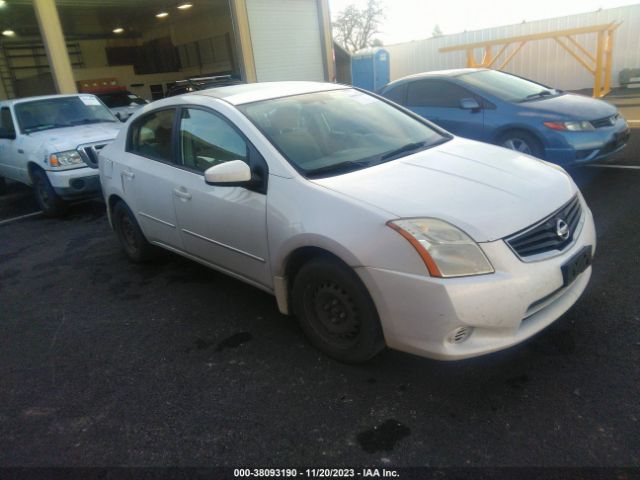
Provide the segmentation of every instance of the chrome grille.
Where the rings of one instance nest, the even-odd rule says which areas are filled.
[[[98,158],[99,152],[108,144],[104,143],[99,143],[101,144],[83,145],[80,146],[76,149],[84,161],[89,167],[98,169]]]
[[[599,128],[608,127],[614,125],[618,118],[619,114],[615,114],[615,115],[601,118],[593,120],[590,121],[594,128]]]
[[[582,211],[578,196],[575,196],[566,204],[554,213],[532,226],[505,239],[507,243],[518,256],[524,259],[531,257],[556,251],[561,251],[573,243],[574,238],[578,233]],[[569,233],[564,236],[564,227],[561,222],[565,223]]]

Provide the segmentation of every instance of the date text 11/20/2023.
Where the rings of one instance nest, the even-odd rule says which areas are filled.
[[[383,468],[364,468],[360,469],[340,468],[310,468],[306,469],[284,468],[246,469],[234,469],[234,477],[239,478],[246,477],[279,478],[294,478],[298,477],[317,478],[398,478],[399,474],[396,470]]]

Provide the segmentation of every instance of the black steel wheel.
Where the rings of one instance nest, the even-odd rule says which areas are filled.
[[[293,281],[292,302],[302,329],[313,344],[327,355],[344,362],[357,363],[368,360],[384,348],[384,341],[377,312],[368,292],[354,271],[341,262],[333,258],[322,256],[314,259],[303,265]]]
[[[42,210],[45,216],[52,217],[63,216],[68,210],[68,205],[61,197],[57,195],[50,183],[46,173],[40,169],[35,169],[31,174],[33,185],[34,193],[38,204]]]
[[[113,208],[112,217],[114,229],[117,235],[122,247],[128,258],[134,262],[141,262],[146,261],[154,257],[157,249],[147,241],[137,222],[134,215],[124,202],[120,201]]]

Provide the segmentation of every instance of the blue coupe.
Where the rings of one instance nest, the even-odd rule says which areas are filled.
[[[498,71],[485,69],[460,69],[425,73],[409,76],[390,83],[380,91],[381,95],[427,119],[456,135],[503,146],[565,166],[575,165],[604,159],[621,150],[627,143],[630,133],[628,125],[615,106],[603,101],[554,89],[517,76]]]

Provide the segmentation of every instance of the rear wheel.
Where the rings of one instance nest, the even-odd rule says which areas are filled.
[[[528,132],[518,130],[514,130],[502,134],[498,139],[496,143],[501,146],[522,153],[534,156],[539,158],[543,158],[543,149],[542,145],[538,139]]]
[[[156,248],[147,241],[136,220],[134,215],[124,202],[120,201],[115,205],[113,212],[113,225],[122,247],[129,259],[135,262],[144,262],[154,257],[156,252]]]
[[[46,174],[43,170],[37,169],[31,173],[32,178],[34,193],[37,201],[45,216],[52,217],[63,216],[68,210],[68,205],[61,197],[57,195],[50,183]]]
[[[357,363],[366,361],[381,351],[385,346],[378,315],[370,295],[356,274],[347,266],[335,259],[328,257],[318,257],[303,265],[294,280],[292,300],[295,313],[305,334],[317,348],[335,359],[349,363]]]

